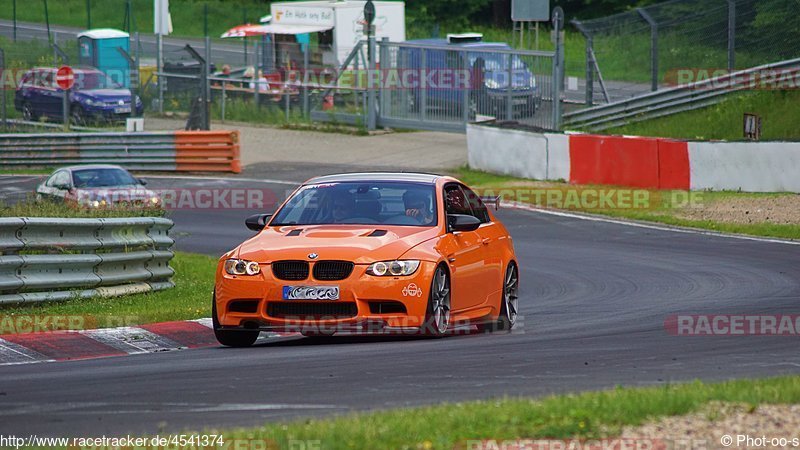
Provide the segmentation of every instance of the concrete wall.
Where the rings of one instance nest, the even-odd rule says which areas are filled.
[[[689,147],[689,154],[691,177],[691,189],[696,190],[712,189],[717,190],[740,190],[748,192],[800,192],[800,143],[776,142],[755,143],[699,142],[690,142]]]
[[[467,130],[468,163],[471,167],[495,173],[539,180],[568,180],[570,169],[569,146],[569,137],[563,134],[545,133],[533,133],[525,131],[469,124]]]
[[[563,180],[577,184],[603,184],[657,189],[728,190],[740,190],[750,192],[800,192],[800,142],[744,142],[740,143],[718,142],[689,142],[669,139],[578,134],[540,133],[473,124],[467,126],[468,161],[471,167],[495,173],[541,180]]]

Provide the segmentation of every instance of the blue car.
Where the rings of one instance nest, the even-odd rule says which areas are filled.
[[[447,39],[427,39],[407,41],[414,47],[400,47],[399,66],[426,73],[433,71],[452,71],[456,75],[448,75],[450,79],[467,76],[470,80],[466,88],[457,86],[452,88],[428,85],[424,90],[426,108],[446,109],[461,113],[464,106],[468,107],[470,115],[482,114],[510,120],[514,118],[532,117],[541,102],[541,93],[535,75],[529,66],[529,62],[524,60],[506,43],[482,42],[481,34],[464,34],[460,35],[449,35]],[[408,97],[412,111],[419,111],[422,101],[423,88],[418,88]],[[512,117],[507,114],[510,101]],[[428,76],[435,82],[440,76]]]
[[[143,102],[128,89],[114,82],[101,71],[91,68],[74,68],[74,75],[75,82],[69,97],[69,112],[72,123],[78,125],[99,122],[116,122],[123,121],[135,114],[140,117],[143,112]],[[64,91],[58,88],[56,82],[56,68],[35,68],[28,71],[23,77],[16,91],[14,103],[16,110],[21,112],[24,120],[35,121],[41,117],[63,121],[63,99]]]

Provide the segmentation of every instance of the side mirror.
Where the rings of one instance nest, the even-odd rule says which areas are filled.
[[[248,229],[255,231],[261,231],[265,227],[267,222],[272,215],[273,214],[256,214],[246,218],[245,223]]]
[[[455,214],[449,214],[447,217],[449,231],[460,232],[474,231],[479,227],[481,223],[479,219],[471,215]]]
[[[146,179],[142,178],[138,178],[137,180],[142,186],[146,186],[148,183],[148,181]]]
[[[72,187],[70,185],[66,184],[54,184],[53,187],[59,190],[69,191]]]

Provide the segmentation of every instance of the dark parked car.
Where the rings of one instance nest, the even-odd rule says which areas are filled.
[[[71,121],[78,126],[93,122],[110,122],[123,121],[135,112],[138,117],[143,113],[143,105],[139,96],[133,96],[132,92],[116,83],[102,72],[91,68],[74,68],[75,83],[70,92],[69,103]],[[41,117],[63,120],[63,99],[64,91],[58,88],[56,82],[56,68],[35,68],[28,71],[23,77],[16,91],[14,104],[16,109],[21,112],[25,120],[37,120]]]
[[[537,85],[536,77],[530,65],[506,43],[483,42],[480,34],[467,33],[458,35],[448,35],[447,39],[428,39],[407,41],[415,46],[401,48],[399,54],[400,66],[420,73],[433,81],[427,88],[416,88],[408,97],[410,109],[415,112],[421,108],[423,94],[427,108],[444,108],[460,114],[464,106],[468,106],[470,118],[480,113],[510,120],[533,116],[541,103],[541,91]],[[450,86],[446,83],[437,87],[436,82],[460,79],[469,79],[469,86]],[[511,117],[506,116],[511,101]]]

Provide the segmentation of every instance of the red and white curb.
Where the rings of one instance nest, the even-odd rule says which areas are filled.
[[[87,359],[208,347],[215,347],[220,345],[215,339],[210,318],[194,320],[158,323],[127,327],[73,331],[61,331],[0,335],[0,365]],[[261,337],[281,337],[289,334],[265,334]]]

